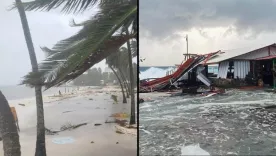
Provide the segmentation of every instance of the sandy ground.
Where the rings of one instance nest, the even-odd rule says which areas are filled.
[[[89,156],[93,155],[106,156],[135,156],[137,152],[137,131],[133,129],[135,135],[127,134],[120,134],[116,133],[116,124],[110,123],[105,123],[106,120],[111,121],[115,119],[109,116],[114,113],[122,113],[120,112],[130,113],[130,99],[128,99],[128,104],[122,104],[121,94],[120,90],[113,87],[106,87],[102,89],[90,89],[86,87],[72,95],[67,94],[60,97],[48,96],[44,97],[45,124],[46,128],[53,130],[60,130],[61,126],[67,123],[75,124],[88,123],[88,124],[73,130],[60,132],[56,135],[46,135],[46,141],[47,155],[52,156]],[[18,115],[20,128],[20,140],[22,156],[27,156],[34,155],[36,135],[36,110],[34,98],[30,99],[25,99],[9,101],[10,105],[15,106]],[[69,137],[74,141],[66,144],[57,144],[53,142],[55,138]],[[113,104],[113,100],[111,99],[111,95],[118,95],[118,104]],[[2,150],[0,150],[0,156],[4,155]],[[99,126],[95,126],[96,123],[103,124]],[[17,105],[19,104],[25,104],[25,106]],[[0,146],[3,146],[1,140],[0,142]]]

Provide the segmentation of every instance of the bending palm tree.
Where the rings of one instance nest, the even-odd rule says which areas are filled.
[[[76,78],[92,67],[92,66],[106,58],[113,53],[129,40],[137,37],[137,0],[67,0],[69,1],[61,0],[34,0],[36,1],[24,3],[24,8],[27,10],[44,10],[49,11],[55,8],[63,6],[62,11],[67,13],[72,12],[81,12],[90,8],[96,4],[99,4],[100,10],[97,14],[87,21],[77,24],[73,21],[71,26],[81,26],[82,28],[78,33],[70,37],[59,42],[51,49],[45,47],[41,49],[49,55],[39,66],[39,72],[31,72],[25,76],[22,84],[26,84],[32,86],[44,86],[47,88],[60,85]],[[132,34],[122,34],[124,28],[128,27],[132,24]],[[130,121],[133,123],[135,120]]]
[[[131,125],[136,123],[135,118],[135,102],[134,87],[134,75],[133,70],[132,55],[130,43],[129,39],[127,42],[127,47],[129,52],[128,57],[129,64],[130,78],[130,86],[131,102],[131,109],[130,124]],[[126,33],[127,35],[129,34],[128,29],[126,29]]]
[[[93,0],[89,1],[85,0],[72,0],[68,1],[60,0],[36,0],[36,1],[25,3],[24,6],[26,10],[33,10],[38,9],[47,11],[65,4],[62,10],[66,12],[78,12],[88,8],[93,5],[99,2],[100,11],[94,16],[91,19],[79,24],[72,23],[73,26],[81,26],[83,27],[77,34],[59,42],[51,49],[43,47],[43,50],[48,54],[48,58],[44,62],[40,64],[40,73],[30,73],[24,78],[23,84],[27,84],[33,86],[41,82],[47,88],[57,85],[60,85],[77,77],[97,63],[104,59],[115,51],[114,49],[118,49],[130,39],[137,37],[137,0],[118,0],[114,1],[108,0]],[[129,35],[124,35],[120,33],[123,27],[127,27],[132,25],[133,33]]]
[[[4,156],[21,156],[21,152],[20,147],[19,137],[16,125],[15,126],[15,121],[14,119],[11,111],[8,102],[0,90],[0,133],[3,140],[3,142]]]
[[[120,53],[118,52],[116,53],[115,53],[106,58],[106,65],[107,63],[109,67],[113,72],[118,80],[122,91],[123,99],[123,103],[127,103],[127,99],[126,98],[124,89],[122,80],[121,77],[123,76],[119,77],[119,76],[115,69],[113,68],[117,68],[117,67],[120,62],[117,60],[119,60],[118,57],[120,57]]]
[[[45,132],[44,117],[44,113],[42,96],[41,85],[36,84],[35,87],[36,102],[37,114],[37,130],[36,147],[35,156],[46,156],[45,137]],[[29,53],[32,67],[32,71],[35,73],[38,73],[38,66],[34,49],[30,32],[26,16],[24,9],[22,6],[22,4],[21,0],[16,0],[16,5],[18,9],[18,11],[20,15],[22,25]]]

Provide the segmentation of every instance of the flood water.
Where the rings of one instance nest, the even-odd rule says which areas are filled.
[[[276,108],[272,109],[265,109],[264,106],[276,105],[276,94],[260,91],[250,91],[228,90],[225,95],[219,95],[210,97],[196,96],[162,97],[157,98],[152,102],[147,102],[140,104],[139,127],[139,148],[141,155],[183,155],[186,153],[181,153],[181,148],[194,144],[199,144],[200,148],[206,151],[211,155],[276,155]]]

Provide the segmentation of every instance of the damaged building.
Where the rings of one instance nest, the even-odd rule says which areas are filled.
[[[218,64],[218,71],[217,78],[232,80],[230,79],[238,80],[236,79],[244,80],[249,85],[258,85],[271,86],[275,88],[276,84],[276,77],[275,73],[276,65],[276,43],[270,45],[258,47],[253,47],[241,48],[227,51],[223,51],[211,59],[207,61],[207,65]]]

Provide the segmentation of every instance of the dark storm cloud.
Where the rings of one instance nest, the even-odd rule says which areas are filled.
[[[276,0],[140,0],[139,12],[140,14],[139,20],[141,33],[142,35],[144,30],[148,31],[154,37],[166,37],[178,31],[189,30],[195,28],[201,31],[201,28],[222,27],[229,27],[229,28],[224,35],[232,33],[234,29],[230,26],[234,26],[236,31],[241,34],[250,33],[254,36],[262,32],[274,32],[276,29]]]

